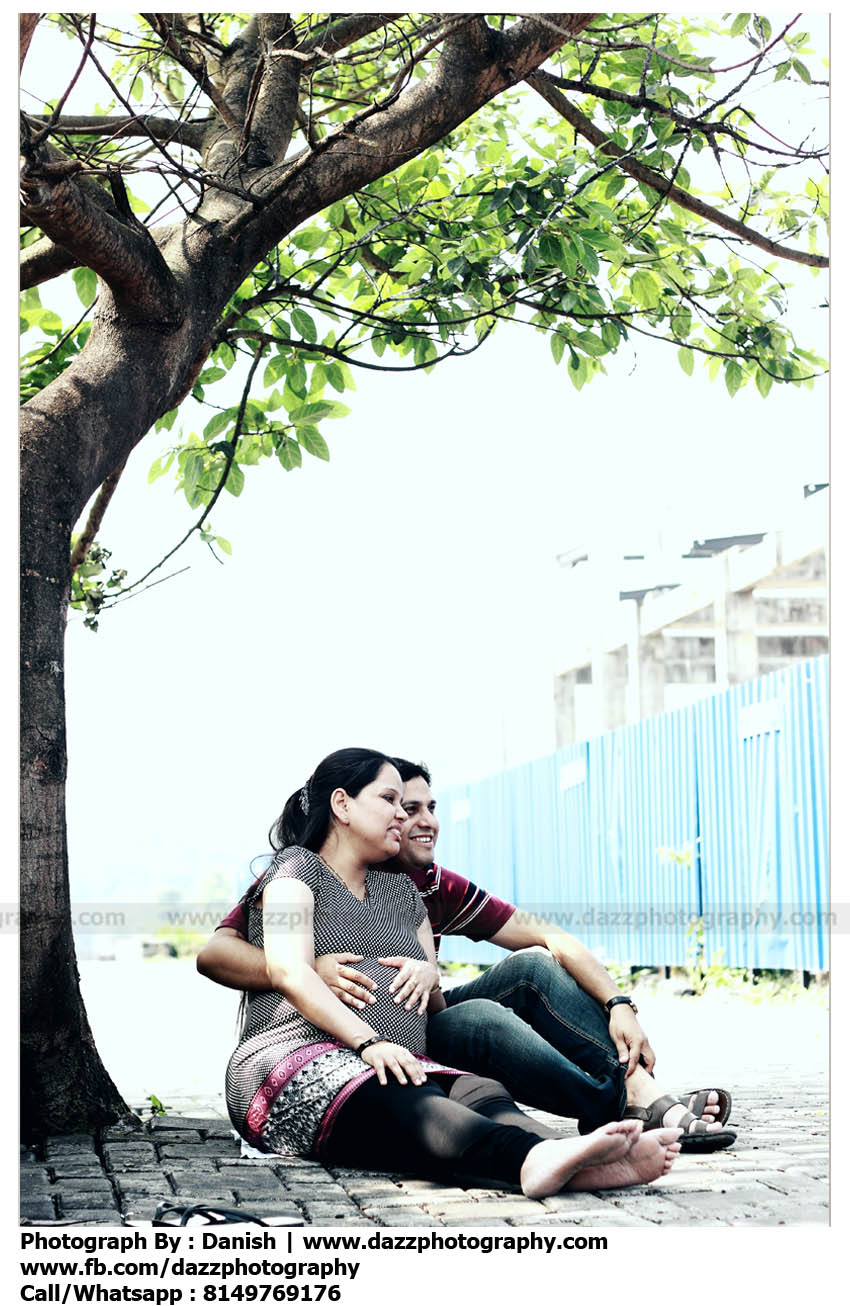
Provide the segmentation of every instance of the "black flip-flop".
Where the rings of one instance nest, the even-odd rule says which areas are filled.
[[[152,1226],[167,1227],[185,1227],[192,1221],[209,1225],[246,1223],[267,1227],[303,1227],[304,1221],[294,1217],[271,1217],[263,1218],[244,1209],[214,1207],[202,1203],[186,1206],[161,1203],[157,1208],[152,1222]]]

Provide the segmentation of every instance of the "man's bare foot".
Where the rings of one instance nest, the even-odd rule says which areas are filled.
[[[642,1129],[641,1121],[624,1120],[607,1124],[582,1137],[565,1139],[545,1139],[530,1150],[521,1168],[520,1181],[525,1197],[540,1199],[558,1193],[576,1173],[587,1168],[602,1168],[604,1164],[627,1156],[639,1140]]]
[[[576,1173],[566,1184],[567,1191],[582,1191],[632,1186],[649,1183],[669,1172],[677,1155],[681,1149],[681,1144],[676,1140],[681,1136],[682,1130],[666,1128],[652,1131],[639,1137],[623,1157],[588,1166]]]

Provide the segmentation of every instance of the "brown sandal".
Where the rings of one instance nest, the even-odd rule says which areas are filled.
[[[722,1129],[710,1131],[706,1123],[699,1119],[687,1108],[677,1124],[684,1131],[678,1139],[682,1152],[705,1152],[723,1149],[730,1146],[736,1141],[737,1135],[735,1131]],[[657,1099],[648,1107],[627,1106],[622,1118],[642,1120],[645,1132],[664,1127],[664,1115],[671,1107],[683,1104],[681,1100],[668,1094]]]
[[[708,1095],[712,1092],[717,1093],[719,1112],[714,1118],[715,1123],[725,1124],[730,1117],[732,1106],[732,1095],[727,1091],[720,1088],[691,1090],[678,1098],[678,1101],[699,1118],[703,1115],[708,1104]],[[696,1098],[692,1106],[691,1099]]]

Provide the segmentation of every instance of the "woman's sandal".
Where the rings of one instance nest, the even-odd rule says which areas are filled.
[[[682,1152],[705,1152],[718,1150],[728,1147],[736,1141],[737,1135],[735,1131],[722,1129],[709,1130],[708,1125],[686,1108],[677,1125],[684,1131],[678,1139]],[[649,1107],[627,1106],[623,1118],[642,1120],[645,1132],[664,1127],[664,1115],[672,1107],[683,1104],[681,1099],[667,1095],[656,1099]]]
[[[193,1222],[199,1224],[213,1225],[237,1223],[247,1223],[268,1227],[288,1227],[303,1226],[303,1220],[285,1217],[261,1217],[244,1209],[216,1207],[201,1203],[183,1206],[162,1202],[157,1208],[152,1221],[152,1226],[185,1226]]]

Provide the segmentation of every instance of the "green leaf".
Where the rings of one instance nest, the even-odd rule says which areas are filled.
[[[226,429],[231,423],[235,416],[236,410],[231,408],[215,415],[207,424],[203,433],[205,440],[209,441]]]
[[[175,408],[170,410],[155,422],[155,431],[170,430],[173,426],[176,420],[179,410]]]
[[[725,379],[727,390],[730,396],[733,397],[741,387],[744,377],[741,366],[736,362],[733,361],[726,364],[725,369]]]
[[[564,336],[556,332],[550,336],[550,347],[554,360],[556,364],[560,363],[563,356],[566,343]]]
[[[327,365],[327,379],[335,390],[340,393],[344,392],[346,385],[345,379],[341,368],[338,363],[334,362]]]
[[[236,498],[241,494],[244,487],[244,474],[240,466],[235,461],[231,464],[225,485],[225,489]]]
[[[299,334],[310,343],[316,343],[317,339],[317,329],[312,317],[300,308],[293,308],[291,315],[292,322]]]
[[[312,455],[325,461],[329,460],[330,456],[327,444],[317,429],[313,426],[300,426],[297,430],[298,441],[305,450]]]
[[[646,270],[639,270],[632,275],[630,281],[632,293],[637,303],[645,309],[653,309],[657,307],[660,299],[660,291],[658,283],[652,273]]]
[[[812,81],[811,75],[807,67],[799,59],[793,59],[792,64],[794,69],[800,77],[802,81],[808,85],[811,85]]]
[[[78,296],[83,305],[87,307],[94,301],[97,293],[97,277],[92,269],[85,267],[78,267],[73,271],[72,275]]]
[[[683,371],[689,376],[693,375],[694,367],[694,355],[692,350],[684,347],[680,347],[677,352],[678,361]]]
[[[599,337],[590,331],[583,331],[575,337],[575,345],[593,357],[598,357],[602,356],[608,352],[608,347]]]
[[[290,419],[294,425],[310,425],[327,418],[339,418],[349,415],[351,409],[338,401],[327,401],[323,400],[300,405],[296,408],[290,411]]]
[[[756,372],[755,378],[757,390],[762,397],[766,398],[770,391],[773,385],[773,379],[763,368],[759,367]]]
[[[182,467],[183,475],[183,492],[190,506],[196,506],[198,501],[198,487],[201,476],[204,470],[204,459],[198,452],[188,452]]]
[[[263,379],[263,383],[266,388],[271,388],[287,372],[287,360],[285,356],[280,353],[271,357],[264,370]]]
[[[228,555],[232,555],[232,547],[230,543],[226,538],[219,536],[214,537],[215,542],[222,551]]]
[[[298,444],[295,440],[289,438],[285,438],[278,448],[277,453],[278,459],[285,470],[289,471],[302,465],[302,459],[301,450]]]
[[[172,451],[166,458],[160,458],[155,460],[150,469],[148,475],[148,484],[151,484],[159,478],[167,473],[173,463],[174,455]]]
[[[746,29],[751,17],[750,13],[738,13],[735,18],[730,29],[730,36],[736,36]]]

